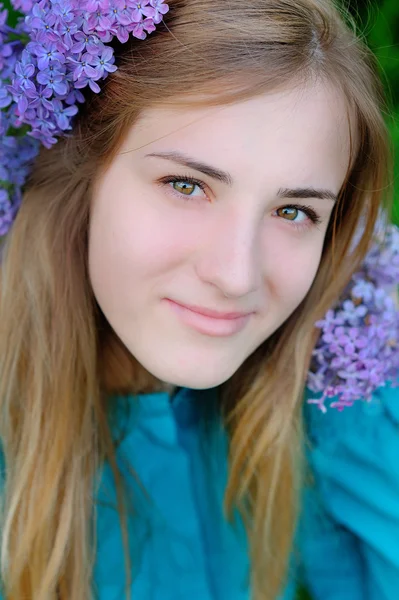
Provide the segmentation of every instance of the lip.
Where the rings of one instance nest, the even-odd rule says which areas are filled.
[[[167,298],[165,299],[183,323],[203,334],[215,337],[225,337],[233,335],[239,332],[245,327],[253,313],[235,312],[221,312],[206,308],[182,304]]]

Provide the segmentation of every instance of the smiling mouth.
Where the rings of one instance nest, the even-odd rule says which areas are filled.
[[[238,333],[246,326],[251,317],[255,313],[231,312],[224,313],[200,307],[187,306],[166,298],[166,301],[183,324],[205,335],[213,337],[227,337]]]

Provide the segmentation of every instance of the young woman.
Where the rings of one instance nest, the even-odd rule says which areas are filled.
[[[308,580],[320,598],[344,598],[337,586],[343,562],[320,528],[313,501],[317,486],[311,486],[303,510],[299,511],[303,473],[302,404],[307,374],[318,334],[315,324],[338,299],[368,249],[388,181],[388,154],[380,84],[370,55],[328,0],[171,0],[169,8],[160,0],[15,1],[27,17],[17,30],[26,47],[23,51],[3,24],[3,143],[3,233],[9,229],[3,249],[1,272],[0,394],[1,402],[0,435],[3,453],[1,573],[3,600],[78,600],[259,599],[292,598],[297,582],[298,549],[292,546],[299,512],[298,545]],[[379,598],[364,578],[362,557],[355,543],[348,551],[351,598]],[[309,460],[318,479],[330,482],[330,471],[341,469],[334,452],[324,464],[315,449]],[[314,405],[306,418],[316,433],[329,423],[340,432],[341,411],[313,428]],[[321,550],[331,553],[336,579],[321,571],[326,559]],[[386,404],[373,423],[389,419]],[[347,514],[353,493],[336,516]],[[38,144],[45,146],[29,168]],[[363,436],[355,426],[356,450]],[[320,510],[335,513],[320,498]]]

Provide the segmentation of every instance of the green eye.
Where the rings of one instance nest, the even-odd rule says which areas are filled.
[[[189,196],[193,194],[197,186],[195,184],[184,181],[174,181],[172,185],[174,190],[185,195]]]
[[[296,208],[292,207],[282,207],[284,208],[280,208],[276,211],[278,216],[284,218],[284,219],[293,221],[296,220],[299,215],[300,211]]]

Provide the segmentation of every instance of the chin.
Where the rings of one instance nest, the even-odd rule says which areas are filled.
[[[196,366],[191,365],[186,368],[181,365],[174,365],[162,363],[156,363],[152,360],[152,364],[148,364],[142,363],[145,368],[160,381],[175,386],[199,390],[217,387],[226,381],[233,375],[240,365],[229,368],[226,364],[221,368],[215,368],[215,365],[208,364]]]

